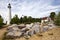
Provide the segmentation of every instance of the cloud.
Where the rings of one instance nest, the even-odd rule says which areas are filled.
[[[8,4],[10,2],[11,3],[12,9],[11,9],[12,10],[12,18],[16,13],[20,18],[22,15],[31,16],[35,18],[40,18],[41,17],[49,16],[50,12],[54,11],[54,12],[58,12],[60,10],[60,4],[58,3],[59,0],[57,0],[57,2],[55,0],[10,0],[9,2],[8,0],[0,0],[0,13],[3,17],[5,19],[5,22],[8,16],[8,8],[7,8]],[[56,2],[56,3],[55,3]],[[56,5],[55,5],[56,4]]]

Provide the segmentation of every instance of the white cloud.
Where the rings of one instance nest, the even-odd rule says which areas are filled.
[[[53,11],[55,12],[59,10],[60,6],[55,6],[51,5],[54,0],[28,0],[30,1],[26,0],[14,0],[12,1],[13,0],[10,1],[12,8],[12,16],[15,16],[13,15],[18,14],[19,18],[20,17],[23,15],[25,15],[34,17],[38,17],[41,18],[39,17],[49,16],[49,13]],[[4,17],[2,18],[7,19],[8,13],[8,8],[7,8],[9,1],[5,0],[1,0],[0,3],[0,14]],[[6,21],[6,20],[5,19],[5,21]]]

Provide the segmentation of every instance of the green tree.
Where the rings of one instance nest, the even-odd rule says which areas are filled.
[[[23,18],[21,17],[20,19],[20,23],[30,24],[31,23],[37,22],[41,22],[41,19],[39,18],[32,18],[30,15],[29,17],[25,16]]]
[[[13,24],[19,24],[19,20],[18,15],[16,15],[12,18],[10,23]]]
[[[23,23],[25,23],[29,20],[27,20],[27,16],[24,16],[23,19]]]
[[[56,16],[54,22],[56,25],[60,26],[60,11],[57,16],[56,14]]]
[[[23,23],[23,18],[21,17],[19,21],[21,23]]]
[[[3,25],[3,19],[0,14],[0,27],[4,26]]]
[[[54,19],[56,14],[54,13],[56,12],[52,12],[50,13],[50,17],[53,21]]]
[[[28,23],[31,23],[32,21],[32,17],[30,15],[28,18]]]

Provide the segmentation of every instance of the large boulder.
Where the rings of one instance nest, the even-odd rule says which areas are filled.
[[[18,28],[18,25],[14,24],[10,26],[6,29],[8,29],[7,34],[7,36],[17,37],[18,35],[20,37],[22,34],[21,30]]]
[[[39,33],[40,31],[40,25],[39,25],[35,23],[26,33],[27,34],[31,36],[36,33]]]

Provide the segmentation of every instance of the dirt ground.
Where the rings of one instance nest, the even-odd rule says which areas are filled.
[[[56,28],[48,31],[49,31],[45,32],[40,35],[40,34],[37,34],[31,37],[29,40],[60,40],[60,28]],[[41,36],[42,35],[42,36]]]
[[[60,28],[55,28],[51,30],[49,30],[43,33],[39,33],[31,36],[28,40],[55,40],[60,40]],[[4,35],[2,35],[6,32],[6,28],[2,28],[4,29],[0,29],[0,40],[2,40],[2,39]],[[23,37],[15,39],[16,40],[26,40],[28,39],[26,39]]]
[[[28,40],[60,40],[60,28],[54,28],[54,29],[46,31],[47,32],[41,33],[36,34],[29,38]],[[23,38],[20,38],[18,39],[15,40],[27,40],[27,39]]]
[[[6,32],[6,28],[2,28],[1,30],[0,28],[0,40],[2,40],[3,37],[5,32]]]

